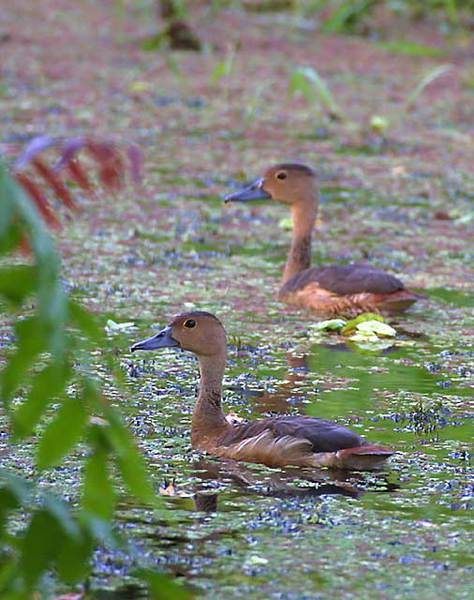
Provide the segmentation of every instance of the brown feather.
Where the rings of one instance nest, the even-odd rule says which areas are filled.
[[[403,283],[396,277],[372,266],[354,263],[349,265],[332,265],[321,268],[313,267],[300,272],[283,286],[281,293],[289,293],[305,288],[308,284],[315,283],[321,288],[339,296],[352,295],[363,293],[383,294],[392,293],[404,289]]]

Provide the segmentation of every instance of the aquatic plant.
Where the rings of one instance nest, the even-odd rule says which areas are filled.
[[[76,584],[86,578],[90,570],[92,554],[97,545],[118,546],[122,543],[111,527],[118,494],[116,479],[118,473],[126,491],[145,504],[159,509],[156,495],[148,478],[145,462],[117,409],[104,394],[89,357],[97,347],[104,347],[104,335],[95,317],[67,295],[62,283],[61,262],[45,224],[52,222],[53,208],[44,202],[37,203],[37,195],[28,193],[30,189],[41,189],[37,183],[24,187],[15,178],[0,161],[0,255],[4,256],[0,270],[0,295],[2,311],[7,309],[14,318],[14,348],[9,351],[0,373],[0,398],[10,426],[9,445],[35,437],[36,453],[35,467],[40,472],[59,467],[66,456],[80,447],[86,451],[81,488],[74,509],[64,500],[42,490],[23,475],[21,465],[16,472],[0,471],[0,541],[2,560],[0,568],[0,594],[2,598],[29,598],[41,588],[45,575],[53,569],[58,579],[67,584]],[[58,183],[56,172],[40,163],[35,156],[48,145],[45,140],[29,147],[17,165],[17,169],[30,162],[66,205],[71,203],[71,198]],[[154,590],[162,582],[180,596],[182,590],[160,575],[144,569],[142,576]],[[30,261],[21,263],[18,256],[12,261],[4,257],[19,250],[23,239],[27,240],[32,256]],[[118,173],[105,170],[110,160],[100,156],[102,182],[118,183]],[[94,146],[96,151],[110,157],[105,146]],[[66,151],[62,157],[62,164],[68,164]],[[109,363],[108,368],[114,373],[114,365]]]
[[[97,139],[91,136],[68,138],[56,138],[45,135],[33,138],[14,163],[12,169],[13,175],[35,205],[42,218],[53,229],[61,229],[60,213],[56,207],[58,201],[70,212],[79,212],[79,206],[67,182],[79,188],[91,196],[94,192],[94,182],[91,177],[92,166],[84,167],[79,156],[79,152],[91,161],[97,172],[98,183],[104,188],[110,191],[116,191],[122,187],[126,173],[130,174],[132,181],[137,183],[141,180],[142,158],[139,148],[132,144],[119,144],[111,140]],[[54,151],[56,160],[52,166],[43,158],[47,151]]]

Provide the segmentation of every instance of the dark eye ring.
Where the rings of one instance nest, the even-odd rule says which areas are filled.
[[[277,173],[276,177],[281,180],[283,180],[287,178],[287,173],[283,171]]]
[[[192,319],[189,319],[184,322],[184,326],[188,328],[194,328],[196,325],[196,321]]]

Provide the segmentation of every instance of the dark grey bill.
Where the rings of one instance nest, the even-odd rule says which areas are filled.
[[[261,177],[248,186],[239,191],[229,194],[227,194],[224,198],[225,203],[232,202],[245,202],[261,200],[267,200],[273,198],[270,194],[263,189],[264,180]]]
[[[169,325],[155,335],[142,341],[136,343],[131,347],[131,351],[142,350],[152,350],[164,348],[176,347],[180,347],[179,342],[172,337],[172,329]]]

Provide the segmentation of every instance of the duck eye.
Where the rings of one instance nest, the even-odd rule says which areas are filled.
[[[188,328],[194,328],[196,325],[196,321],[192,319],[189,319],[184,322],[184,326]]]
[[[281,180],[283,180],[287,178],[287,173],[283,171],[276,173],[276,177]]]

